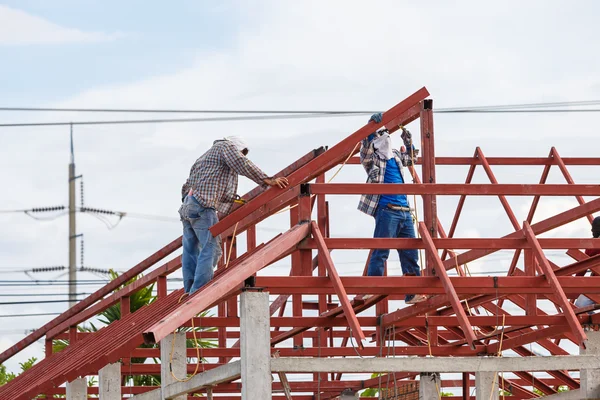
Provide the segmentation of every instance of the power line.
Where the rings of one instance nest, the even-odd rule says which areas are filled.
[[[54,316],[63,314],[61,313],[34,313],[32,314],[12,314],[0,315],[0,318],[5,318],[22,317],[26,317],[45,316]]]
[[[65,296],[69,296],[69,293],[9,293],[11,294],[4,293],[0,293],[0,297],[44,297]],[[80,292],[82,293],[77,293],[74,295],[79,296],[87,296],[93,293],[89,292],[91,293],[84,292]]]
[[[0,124],[0,127],[25,127],[48,126],[95,125],[108,125],[131,124],[164,123],[199,122],[223,122],[242,121],[265,120],[303,119],[310,118],[339,117],[362,115],[354,113],[342,113],[338,114],[289,114],[258,116],[221,117],[193,118],[156,119],[126,120],[87,121],[59,122],[48,122],[16,123]]]
[[[67,303],[73,300],[69,299],[65,299],[67,300],[52,300],[32,301],[10,302],[0,302],[0,305],[6,306],[13,305],[20,305],[35,304],[39,304],[60,303]],[[82,300],[84,299],[75,299],[77,302]]]
[[[71,108],[49,107],[0,107],[0,111],[37,112],[78,112],[101,113],[160,113],[183,114],[294,114],[324,114],[328,115],[345,114],[372,114],[380,111],[366,110],[234,110],[212,109],[145,109],[135,108],[131,109],[123,108]],[[439,108],[438,111],[464,110],[482,109],[531,108],[566,107],[571,106],[583,106],[600,105],[600,100],[586,100],[584,101],[544,102],[532,103],[524,103],[497,105],[471,106],[443,108]]]
[[[258,120],[276,120],[299,119],[318,118],[341,117],[350,117],[371,114],[362,112],[350,112],[346,113],[327,114],[325,113],[313,114],[289,114],[250,116],[228,117],[188,118],[160,119],[119,120],[71,121],[16,123],[8,123],[0,124],[0,127],[37,127],[48,126],[103,125],[140,124],[165,123],[215,122],[255,121]],[[462,114],[471,113],[475,114],[496,113],[593,113],[600,112],[600,109],[551,109],[547,110],[533,109],[448,109],[437,109],[433,113],[448,114]]]

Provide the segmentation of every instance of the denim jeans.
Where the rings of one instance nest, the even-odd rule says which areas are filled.
[[[574,304],[575,304],[575,306],[579,308],[588,306],[596,304],[594,301],[587,297],[583,295],[580,295],[576,300]],[[593,310],[587,313],[589,314],[593,314]]]
[[[376,222],[374,236],[376,238],[415,238],[415,233],[413,224],[412,215],[407,211],[393,210],[386,207],[379,207],[376,212],[375,221]],[[421,276],[420,267],[418,263],[418,251],[415,249],[398,249],[401,267],[403,275]],[[375,249],[372,253],[369,263],[368,270],[368,276],[383,276],[385,263],[388,258],[390,251],[389,249]],[[406,295],[405,301],[411,300],[414,295]]]
[[[213,276],[213,269],[222,253],[218,238],[213,237],[209,228],[219,221],[215,209],[202,207],[193,196],[187,195],[183,204],[179,210],[180,218],[183,225],[183,245],[182,268],[184,287],[185,292],[191,294],[203,286],[211,280]]]

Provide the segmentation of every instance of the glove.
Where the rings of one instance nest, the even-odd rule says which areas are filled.
[[[370,117],[369,122],[374,121],[376,123],[380,123],[382,120],[382,113],[375,113]]]
[[[405,146],[409,149],[412,147],[412,134],[408,130],[403,127],[402,128],[402,132],[401,137],[403,141]]]

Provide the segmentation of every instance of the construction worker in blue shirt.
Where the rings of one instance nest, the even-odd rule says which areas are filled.
[[[383,183],[404,184],[404,179],[401,167],[411,165],[418,152],[413,146],[410,132],[403,128],[402,136],[405,146],[401,152],[393,148],[389,131],[384,127],[382,127],[361,142],[360,160],[368,175],[367,183]],[[406,194],[391,194],[389,195],[362,195],[358,209],[375,218],[374,238],[415,238],[415,232],[409,203]],[[403,276],[421,276],[421,271],[418,262],[418,251],[414,249],[398,249]],[[371,255],[368,267],[368,276],[383,276],[385,263],[390,253],[390,249],[375,249]],[[426,300],[427,296],[410,294],[405,296],[405,303],[412,304]],[[372,115],[369,122],[381,123],[382,113]]]

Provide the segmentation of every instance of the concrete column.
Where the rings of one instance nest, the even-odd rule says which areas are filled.
[[[499,395],[498,374],[495,372],[476,372],[476,400],[499,400]]]
[[[113,364],[109,364],[99,370],[99,400],[122,400],[121,393],[121,364],[118,362]]]
[[[582,369],[580,372],[580,392],[581,398],[587,399],[600,398],[600,369]],[[586,349],[580,348],[580,354],[585,355],[600,355],[600,332],[586,329],[586,333],[588,340],[586,345]]]
[[[173,374],[179,379],[185,379],[187,375],[186,338],[185,332],[179,332],[179,333],[169,335],[160,341],[161,364],[161,391],[168,385],[177,381],[173,376]],[[186,400],[188,396],[184,394],[173,398],[173,400]],[[171,352],[173,352],[172,358],[171,356]]]
[[[438,399],[440,395],[439,386],[440,378],[437,373],[420,373],[419,392],[419,400]]]
[[[87,400],[87,380],[84,378],[78,378],[73,381],[66,384],[66,396],[67,400]]]
[[[269,307],[269,297],[268,293],[246,291],[241,294],[240,311],[241,311],[240,332],[241,375],[242,387],[242,400],[267,400],[272,399],[272,379],[270,361],[270,330]]]

